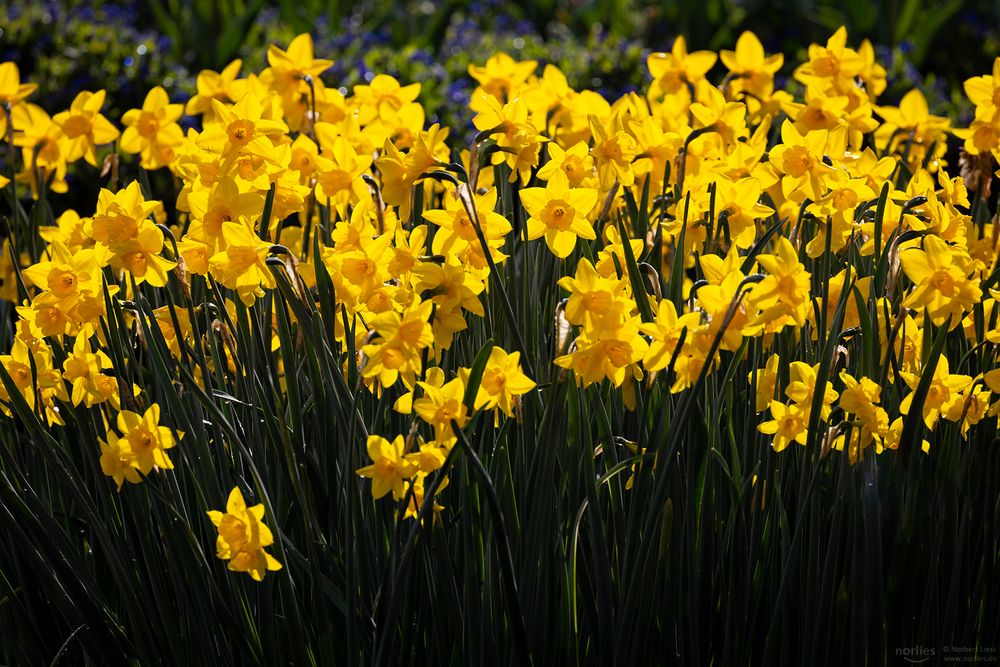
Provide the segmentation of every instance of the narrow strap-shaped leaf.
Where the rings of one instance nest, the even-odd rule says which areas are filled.
[[[904,419],[902,432],[900,437],[898,454],[902,465],[907,465],[912,456],[913,448],[918,448],[923,429],[923,407],[933,381],[938,362],[944,349],[948,333],[947,322],[938,329],[928,356],[923,366],[920,379],[912,397],[908,412]],[[929,328],[930,317],[928,313],[927,318]]]
[[[467,386],[465,392],[464,403],[470,415],[475,411],[475,402],[482,380],[485,368],[489,360],[493,346],[492,341],[487,341],[477,354],[472,365]]]
[[[643,279],[638,267],[637,262],[629,242],[629,235],[623,221],[619,218],[618,227],[622,240],[622,246],[628,275],[634,298],[643,322],[649,323],[654,320],[648,293],[645,288]]]

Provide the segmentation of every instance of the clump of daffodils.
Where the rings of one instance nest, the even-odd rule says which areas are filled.
[[[922,341],[941,328],[965,336],[969,347],[1000,344],[995,305],[1000,293],[985,283],[998,267],[997,224],[973,219],[969,188],[983,195],[983,178],[962,179],[944,160],[948,134],[956,135],[987,177],[1000,156],[1000,63],[964,86],[977,111],[968,129],[930,113],[922,92],[912,90],[895,107],[882,102],[886,73],[867,40],[852,48],[842,27],[792,70],[798,97],[775,84],[785,57],[766,53],[754,34],[743,33],[731,52],[689,51],[683,38],[648,59],[650,85],[613,101],[592,90],[575,90],[556,67],[497,54],[468,72],[478,84],[467,113],[480,133],[471,148],[455,145],[447,128],[427,124],[419,87],[382,74],[346,93],[322,76],[332,62],[316,57],[308,34],[268,51],[268,68],[240,77],[241,62],[199,75],[197,94],[182,107],[160,86],[119,120],[101,115],[106,91],[85,92],[54,116],[29,99],[35,91],[12,63],[0,63],[0,133],[18,155],[13,181],[0,176],[2,194],[66,192],[69,170],[106,160],[111,175],[91,211],[66,211],[39,233],[34,258],[4,245],[4,297],[16,303],[14,343],[0,358],[7,379],[0,387],[4,413],[17,397],[55,429],[68,409],[92,410],[101,432],[99,466],[120,491],[159,472],[178,474],[171,456],[184,456],[177,416],[154,401],[153,383],[131,385],[107,339],[108,305],[127,310],[126,327],[163,336],[175,364],[186,364],[199,388],[241,373],[241,344],[219,333],[213,357],[199,360],[193,352],[249,307],[261,353],[279,350],[278,323],[296,311],[269,297],[277,291],[319,308],[319,276],[330,283],[335,312],[323,323],[358,391],[394,396],[393,410],[413,420],[409,433],[371,434],[357,447],[370,462],[357,469],[376,499],[391,497],[404,517],[418,517],[431,488],[445,489],[448,457],[470,423],[498,429],[519,419],[525,401],[561,380],[621,390],[627,409],[658,381],[667,395],[688,391],[722,370],[751,397],[762,443],[779,452],[810,443],[810,428],[823,428],[825,448],[846,452],[849,460],[897,449],[910,413],[933,432],[944,420],[962,434],[996,417],[1000,375],[993,356],[981,367],[921,354]],[[552,343],[552,367],[532,367],[539,354],[523,346],[522,322],[505,322],[518,348],[493,346],[478,369],[460,362],[470,324],[493,326],[513,281],[535,280],[538,265],[555,268],[549,288],[561,301],[550,330],[531,338]],[[207,512],[218,531],[217,556],[258,581],[282,566],[264,550],[275,542],[260,504],[249,508],[235,487],[224,511]],[[863,327],[877,351],[865,372],[849,372],[839,351],[833,369],[792,352]],[[169,201],[118,173],[163,170],[177,187]],[[750,347],[767,352],[767,364],[737,377],[735,361]],[[181,295],[184,308],[157,298],[151,315],[138,306],[151,294]],[[201,130],[180,129],[184,113],[199,118]],[[190,300],[193,285],[212,298],[211,306]]]

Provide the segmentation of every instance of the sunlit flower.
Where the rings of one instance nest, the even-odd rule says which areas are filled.
[[[105,91],[101,90],[95,93],[85,91],[78,94],[73,101],[70,110],[54,115],[53,122],[59,125],[66,139],[66,158],[70,163],[83,158],[90,164],[96,167],[97,163],[95,150],[98,145],[108,144],[118,138],[120,132],[100,112],[105,100]]]
[[[529,240],[544,236],[546,244],[556,257],[565,258],[573,251],[578,238],[592,240],[596,238],[595,230],[587,217],[596,205],[598,200],[598,190],[590,188],[570,188],[568,180],[562,170],[553,173],[545,188],[526,188],[521,191],[521,200],[530,217],[527,222]]]
[[[464,403],[465,383],[459,378],[455,378],[439,388],[425,383],[419,383],[425,394],[413,402],[413,410],[420,418],[434,428],[435,440],[444,441],[454,436],[451,422],[455,421],[460,428],[465,425],[469,417],[467,409]]]
[[[925,236],[921,247],[917,244],[907,246],[900,252],[900,261],[907,276],[914,284],[914,288],[904,301],[903,306],[910,308],[927,307],[933,320],[937,325],[947,321],[949,328],[957,326],[965,312],[971,309],[982,297],[978,278],[971,278],[970,260],[959,250],[952,250],[945,241],[935,236]]]
[[[31,83],[21,83],[20,72],[15,62],[4,62],[0,64],[0,101],[8,104],[12,106],[18,104],[33,93],[37,88],[37,84]]]
[[[142,414],[124,410],[118,413],[117,428],[121,433],[121,437],[109,430],[108,439],[102,451],[102,468],[106,475],[114,477],[120,489],[124,478],[134,483],[138,481],[136,475],[125,468],[130,467],[148,476],[154,469],[172,469],[174,465],[165,451],[176,446],[174,433],[170,428],[160,425],[160,406],[154,403]],[[184,434],[178,433],[178,437]]]
[[[372,479],[371,493],[374,499],[381,498],[391,491],[395,499],[402,500],[404,491],[404,481],[416,474],[417,468],[404,454],[405,444],[403,435],[397,435],[391,442],[378,435],[370,435],[367,441],[367,452],[373,464],[357,469],[356,473],[361,476]]]
[[[769,405],[772,419],[759,425],[758,430],[762,433],[773,436],[772,446],[775,451],[782,452],[790,443],[795,442],[803,446],[807,443],[808,431],[808,415],[796,404],[787,405],[773,399]]]
[[[228,569],[235,572],[245,572],[258,582],[263,580],[266,572],[281,570],[282,566],[275,558],[265,551],[266,547],[271,546],[274,542],[273,534],[263,521],[265,512],[263,504],[248,507],[239,488],[235,486],[228,497],[225,513],[211,509],[207,514],[218,530],[216,549],[217,559],[229,560]]]
[[[131,109],[124,114],[122,121],[126,128],[122,135],[120,144],[123,151],[140,154],[142,167],[149,170],[154,170],[169,164],[175,159],[174,149],[183,141],[183,133],[176,121],[181,117],[183,108],[181,104],[170,104],[166,91],[158,86],[149,91],[141,109]]]
[[[498,409],[509,417],[513,416],[515,408],[519,403],[520,397],[533,389],[537,384],[525,375],[521,368],[519,352],[508,353],[498,347],[493,347],[483,373],[482,379],[475,401],[475,408],[480,409]],[[467,376],[463,381],[468,382]]]

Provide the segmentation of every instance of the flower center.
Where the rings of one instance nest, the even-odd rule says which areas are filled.
[[[936,290],[949,297],[954,296],[956,292],[956,287],[954,279],[947,270],[938,270],[933,274],[931,281]]]
[[[800,177],[810,170],[813,162],[806,148],[802,146],[795,146],[786,152],[784,160],[784,169],[786,173],[794,177]]]
[[[76,291],[77,281],[76,277],[72,272],[61,269],[54,269],[49,273],[48,283],[50,288],[55,296],[59,298],[63,298],[73,295]]]
[[[481,385],[486,389],[488,393],[495,395],[502,393],[504,391],[506,383],[506,377],[503,372],[498,369],[492,369],[485,374]]]
[[[610,341],[606,347],[606,354],[613,365],[619,368],[623,367],[631,362],[631,346],[623,341]]]
[[[147,452],[152,448],[154,443],[151,434],[143,429],[139,431],[134,431],[128,434],[128,440],[133,451],[138,454]]]
[[[149,112],[143,111],[137,123],[137,131],[142,135],[148,137],[154,137],[158,131],[159,125],[159,120],[155,115]]]
[[[62,128],[67,137],[74,138],[91,133],[93,124],[92,120],[82,115],[72,115],[63,123]]]
[[[230,270],[241,273],[255,264],[258,258],[257,249],[249,246],[230,246],[227,250],[227,255],[230,261]]]
[[[145,252],[139,251],[134,251],[125,254],[122,258],[122,262],[125,268],[135,276],[141,276],[145,275],[148,264],[148,259]]]
[[[327,195],[332,195],[348,189],[351,185],[353,180],[348,172],[341,170],[335,170],[321,176],[320,180]]]
[[[255,135],[255,126],[253,122],[245,119],[241,119],[228,124],[227,132],[230,143],[237,147],[242,147],[251,141]]]
[[[402,323],[397,333],[398,338],[405,343],[412,346],[416,345],[424,329],[425,322],[418,320]]]
[[[549,227],[562,231],[567,230],[572,223],[575,216],[575,210],[566,202],[562,200],[554,200],[547,205],[543,219]]]

